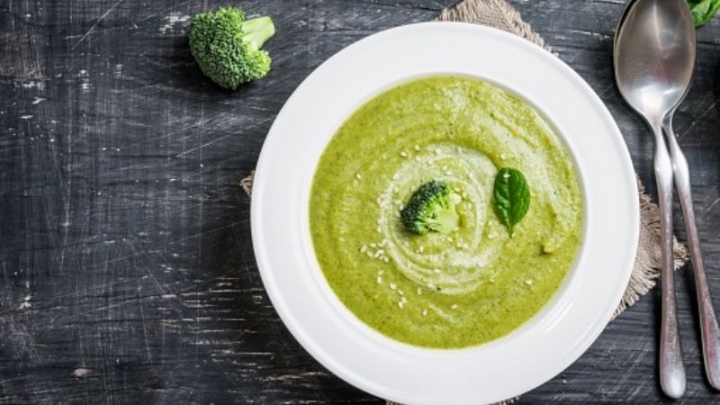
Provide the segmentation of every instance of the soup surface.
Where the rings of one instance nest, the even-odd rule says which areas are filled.
[[[364,323],[388,337],[411,345],[435,348],[460,348],[481,344],[506,335],[534,316],[553,296],[573,264],[581,240],[583,200],[571,157],[551,126],[525,101],[492,84],[476,79],[451,76],[437,76],[410,81],[386,91],[365,103],[344,122],[322,154],[315,174],[310,197],[309,222],[314,249],[325,278],[341,302]],[[458,229],[448,235],[433,231],[421,236],[405,230],[399,213],[419,186],[433,180],[446,182],[461,199],[456,208],[460,218]],[[531,193],[529,211],[514,228],[512,238],[494,211],[493,187],[496,175],[503,166],[518,169],[524,174]]]

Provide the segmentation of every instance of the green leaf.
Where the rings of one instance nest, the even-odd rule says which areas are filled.
[[[720,0],[687,0],[695,25],[698,28],[708,23],[716,14],[720,9]]]
[[[519,170],[511,168],[502,168],[498,173],[495,180],[493,193],[494,197],[494,206],[496,214],[502,223],[506,226],[511,237],[513,236],[514,226],[521,221],[528,211],[531,197],[529,186],[523,174]]]

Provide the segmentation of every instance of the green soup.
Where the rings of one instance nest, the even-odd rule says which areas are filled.
[[[519,98],[485,81],[463,77],[441,76],[410,81],[381,93],[354,112],[334,135],[320,159],[312,186],[309,215],[310,229],[317,260],[330,286],[342,303],[364,323],[390,338],[416,346],[439,348],[459,348],[481,344],[506,335],[531,318],[551,299],[571,267],[581,241],[583,206],[581,193],[570,155],[553,130],[533,108]],[[433,180],[445,180],[462,199],[456,208],[460,216],[460,229],[448,235],[432,232],[425,235],[410,234],[403,227],[399,212],[421,184]],[[493,211],[493,190],[495,174],[504,166],[522,170],[532,191],[529,212],[516,227],[512,239]]]

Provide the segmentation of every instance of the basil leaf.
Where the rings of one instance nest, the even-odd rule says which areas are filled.
[[[513,236],[514,226],[520,222],[527,213],[529,208],[531,195],[528,184],[523,174],[519,170],[511,168],[502,168],[498,173],[495,179],[493,194],[495,211],[501,222],[506,226],[511,237]]]
[[[720,0],[687,0],[695,25],[698,28],[708,23],[720,9]]]

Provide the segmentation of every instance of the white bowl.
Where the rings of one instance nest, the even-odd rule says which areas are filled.
[[[340,51],[315,70],[295,91],[279,114],[268,135],[260,157],[254,183],[251,212],[254,249],[265,288],[280,317],[300,344],[324,366],[352,385],[380,397],[407,404],[474,404],[495,402],[524,393],[549,380],[571,364],[592,344],[610,319],[629,280],[637,248],[639,228],[639,208],[634,171],[623,138],[608,111],[590,87],[563,62],[534,44],[502,31],[471,24],[431,22],[404,26],[372,35]],[[456,350],[437,350],[414,347],[391,340],[360,322],[340,303],[325,280],[315,256],[309,231],[308,199],[315,168],[323,150],[342,122],[358,107],[380,91],[407,79],[434,74],[456,74],[476,77],[493,82],[517,94],[539,110],[556,129],[573,156],[583,190],[585,218],[583,240],[574,266],[551,301],[527,323],[503,338],[479,346]]]

